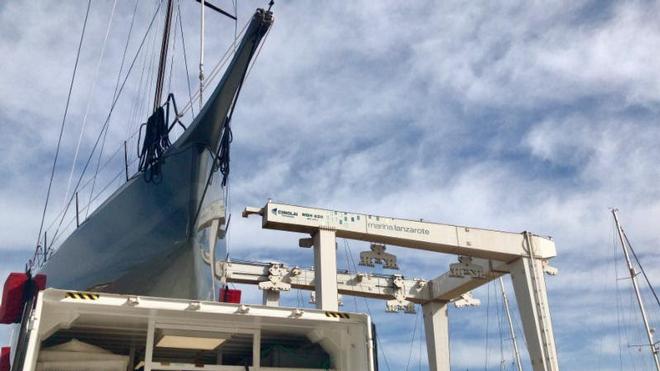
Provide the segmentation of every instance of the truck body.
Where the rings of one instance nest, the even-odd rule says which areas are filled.
[[[25,312],[12,352],[12,371],[99,370],[117,371],[130,370],[168,370],[265,371],[288,370],[300,371],[333,370],[339,371],[360,370],[374,371],[374,343],[370,318],[366,314],[335,312],[304,308],[292,308],[101,293],[70,291],[50,288],[37,293],[33,309]]]

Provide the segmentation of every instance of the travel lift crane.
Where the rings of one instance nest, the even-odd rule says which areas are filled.
[[[554,243],[550,238],[535,235],[528,232],[514,233],[322,209],[269,202],[262,208],[247,207],[243,212],[243,218],[255,214],[262,216],[262,228],[304,233],[312,237],[300,240],[300,247],[314,247],[314,271],[306,270],[277,263],[266,264],[231,262],[216,262],[214,269],[222,282],[258,284],[264,291],[264,304],[277,306],[280,291],[287,291],[291,288],[314,290],[316,307],[328,311],[338,311],[338,293],[374,298],[388,299],[387,311],[414,311],[414,303],[421,304],[423,310],[429,365],[431,370],[450,371],[447,303],[458,300],[459,306],[473,303],[469,291],[510,272],[521,318],[533,371],[555,371],[559,369],[546,289],[544,273],[555,275],[557,270],[548,265],[548,260],[557,255]],[[336,237],[458,255],[459,263],[451,264],[449,271],[429,281],[419,279],[409,280],[398,274],[391,277],[337,272],[336,253]],[[383,245],[372,245],[372,251],[362,254],[361,263],[368,265],[380,260],[390,267],[396,266],[396,262],[390,254],[384,252]]]

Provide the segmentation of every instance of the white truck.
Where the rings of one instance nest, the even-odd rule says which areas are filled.
[[[72,291],[49,288],[41,291],[27,303],[12,348],[11,370],[78,371],[173,370],[260,371],[292,370],[296,371],[333,370],[340,371],[375,370],[374,336],[370,318],[365,314],[335,312],[304,308],[271,307],[255,305]]]

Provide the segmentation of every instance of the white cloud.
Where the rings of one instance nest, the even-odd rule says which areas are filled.
[[[494,5],[458,2],[414,4],[384,1],[322,4],[276,3],[276,22],[243,91],[234,119],[231,252],[234,258],[272,258],[297,254],[297,235],[259,230],[259,222],[237,217],[244,206],[260,206],[269,198],[286,202],[515,231],[530,230],[556,238],[560,276],[547,279],[562,364],[574,370],[589,364],[578,356],[600,349],[612,360],[616,328],[600,325],[612,322],[611,287],[601,283],[611,271],[611,223],[607,207],[619,206],[626,229],[654,278],[659,272],[657,221],[660,217],[657,119],[660,69],[655,55],[660,39],[657,4],[627,1],[604,7],[587,2],[501,3]],[[36,231],[84,9],[76,5],[51,6],[8,3],[0,11],[0,50],[6,57],[0,82],[0,133],[6,139],[0,158],[0,208],[0,222],[10,228],[0,237],[0,249],[31,247]],[[66,179],[98,50],[108,13],[101,11],[111,3],[94,3],[90,26],[90,39],[83,52],[79,82],[76,86],[56,185]],[[82,156],[85,160],[109,105],[133,4],[120,4],[92,110]],[[456,332],[452,356],[457,367],[483,367],[481,344],[473,339],[483,327],[484,310],[453,313],[456,322],[466,326],[468,333]],[[452,258],[394,248],[404,269],[431,278],[444,272]],[[117,147],[126,131],[144,117],[134,114],[137,81],[127,87],[127,99],[120,103],[106,153]],[[232,34],[233,24],[210,15],[207,55],[209,69],[224,51],[227,41],[215,36]],[[195,5],[183,4],[190,72],[196,76],[197,51]],[[136,48],[154,4],[140,5],[130,57]],[[179,103],[187,99],[185,79],[175,79]],[[241,21],[245,21],[255,3],[241,3]],[[602,346],[585,340],[588,332],[604,338]],[[401,347],[401,340],[389,334],[385,346]],[[57,187],[53,210],[60,206],[64,191]],[[183,70],[180,47],[176,59],[178,76]],[[139,78],[143,65],[140,57],[133,78]],[[351,244],[354,254],[365,245]]]

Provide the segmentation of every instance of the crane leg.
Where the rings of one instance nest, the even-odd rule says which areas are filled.
[[[558,371],[559,367],[548,301],[542,260],[527,257],[523,257],[510,264],[512,281],[522,321],[524,332],[533,371]]]
[[[338,311],[338,305],[337,269],[336,256],[336,239],[334,230],[320,229],[313,236],[315,271],[315,284],[316,308],[330,311]]]
[[[429,366],[429,370],[434,371],[450,371],[449,335],[447,306],[448,302],[429,302],[422,305],[426,338]]]

